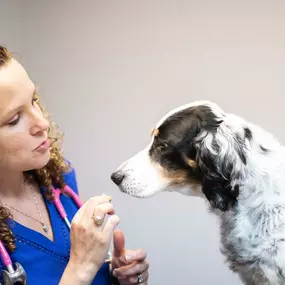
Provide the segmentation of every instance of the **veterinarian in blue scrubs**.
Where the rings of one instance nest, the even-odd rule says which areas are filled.
[[[68,285],[75,285],[148,284],[148,264],[145,251],[141,250],[125,250],[124,245],[124,233],[115,229],[120,219],[115,215],[109,196],[103,195],[89,199],[79,210],[68,196],[60,195],[60,199],[69,219],[72,223],[70,231],[55,208],[51,186],[62,188],[66,185],[70,186],[72,190],[78,193],[75,171],[62,155],[61,150],[57,142],[60,138],[60,132],[47,118],[45,113],[40,104],[39,97],[32,82],[22,65],[12,57],[8,50],[0,45],[0,202],[0,238],[11,258],[13,263],[19,262],[27,273],[27,285]],[[114,241],[113,258],[111,264],[105,262],[112,236]],[[0,265],[1,272],[6,268],[3,261]],[[100,219],[106,223],[97,223]],[[110,215],[107,220],[106,214]]]

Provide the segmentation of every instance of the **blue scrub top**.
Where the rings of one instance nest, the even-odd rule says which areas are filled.
[[[70,246],[70,235],[69,230],[57,211],[53,203],[47,200],[44,195],[43,196],[50,215],[54,236],[54,242],[53,242],[40,233],[26,227],[14,221],[9,221],[10,227],[16,238],[16,249],[11,255],[12,262],[19,262],[23,267],[27,275],[27,284],[32,285],[58,285],[65,268],[69,260]],[[92,283],[92,285],[108,285],[112,284],[109,269],[109,264],[104,263]],[[67,197],[64,194],[59,196],[64,207],[70,222],[78,209],[71,198]],[[78,194],[78,191],[76,177],[74,169],[72,171],[64,175],[65,181],[71,188],[74,191]],[[1,258],[0,268],[1,272],[4,267]],[[41,188],[42,194],[45,192],[45,188]],[[2,273],[1,274],[1,283],[2,281]]]

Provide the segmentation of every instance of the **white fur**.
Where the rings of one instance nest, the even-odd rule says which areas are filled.
[[[221,224],[221,250],[225,255],[232,270],[238,273],[244,284],[251,285],[278,285],[285,284],[285,148],[269,133],[258,126],[252,124],[237,116],[224,113],[216,104],[206,101],[198,101],[175,109],[165,115],[155,127],[160,127],[164,120],[176,112],[192,106],[206,104],[211,107],[214,113],[224,119],[215,138],[222,147],[220,152],[216,153],[212,146],[213,137],[210,133],[202,132],[197,140],[197,147],[202,153],[205,149],[215,155],[216,163],[222,173],[226,163],[234,163],[231,185],[241,184],[237,207],[233,210],[222,212],[212,209],[219,216]],[[148,153],[151,144],[117,168],[126,175],[120,187],[125,192],[136,197],[147,197],[161,191],[169,190],[170,182],[161,175],[162,169],[149,159]],[[252,140],[243,146],[247,161],[246,165],[242,164],[235,154],[237,146],[233,138],[233,133],[242,133],[244,127],[248,127],[252,132]],[[179,189],[186,195],[196,195],[194,189]],[[268,149],[267,153],[263,154],[259,144]],[[234,179],[237,172],[242,174],[238,178]]]

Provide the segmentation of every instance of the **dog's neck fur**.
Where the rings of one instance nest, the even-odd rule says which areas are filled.
[[[262,204],[271,205],[280,204],[280,203],[285,205],[285,191],[281,191],[285,188],[285,160],[280,159],[281,157],[285,157],[285,149],[272,135],[261,130],[259,127],[250,125],[250,128],[253,133],[252,139],[250,143],[251,150],[247,154],[246,161],[246,174],[243,182],[244,186],[241,187],[240,195],[238,199],[240,206],[255,207]]]
[[[254,138],[251,142],[251,147],[250,156],[247,156],[246,176],[240,189],[240,192],[236,206],[228,211],[224,212],[213,210],[219,217],[221,222],[221,235],[222,251],[226,256],[232,270],[238,272],[242,280],[247,284],[285,284],[285,272],[283,272],[285,261],[285,169],[285,148],[279,144],[277,140],[269,134],[255,126],[250,125]],[[260,141],[264,144],[262,146],[258,145]],[[263,151],[263,155],[259,154]],[[269,280],[267,276],[271,276]]]

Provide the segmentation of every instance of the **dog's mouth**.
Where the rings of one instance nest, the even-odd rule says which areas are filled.
[[[140,198],[145,198],[149,196],[151,196],[147,194],[147,191],[143,191],[145,190],[139,188],[137,185],[121,184],[117,186],[122,193],[129,195],[133,197]]]
[[[130,191],[119,188],[121,191],[123,193],[127,195],[131,196],[135,198],[141,198],[141,199],[150,197],[149,195],[145,195],[142,193],[134,191]]]
[[[138,198],[145,198],[152,195],[153,194],[151,190],[149,190],[149,186],[145,183],[141,183],[136,180],[136,179],[131,177],[125,176],[123,182],[122,180],[120,184],[117,184],[118,187],[121,192]]]
[[[111,175],[111,180],[117,185],[121,192],[136,197],[141,198],[145,198],[153,195],[158,192],[165,190],[169,186],[169,182],[160,175],[157,169],[151,167],[147,168],[140,167],[138,166],[134,168],[130,167],[129,168],[127,164],[126,168],[119,170]]]

